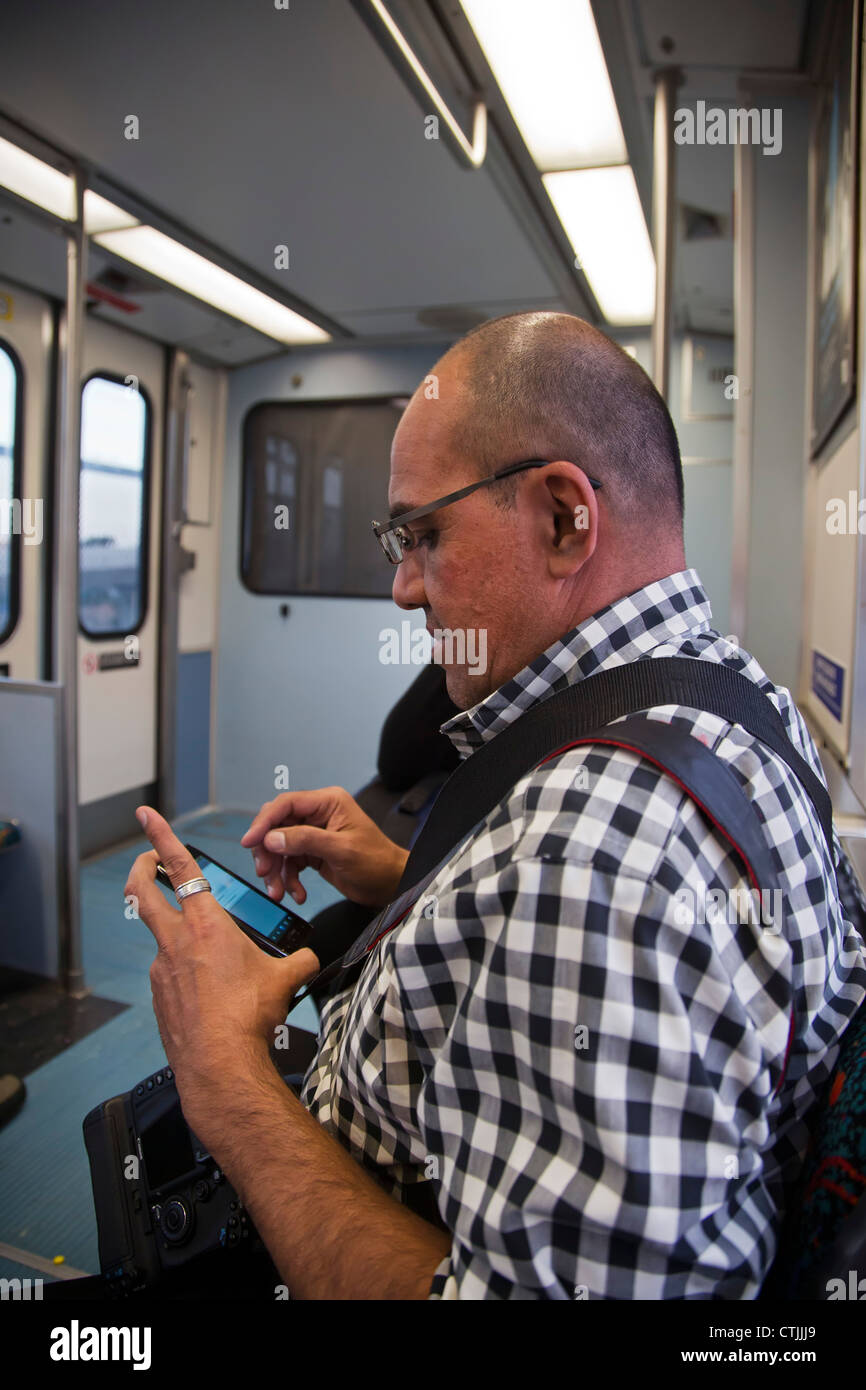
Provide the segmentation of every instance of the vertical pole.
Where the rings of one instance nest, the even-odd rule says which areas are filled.
[[[738,387],[734,405],[732,471],[733,496],[733,530],[730,605],[731,632],[739,635],[738,640],[745,646],[748,642],[748,597],[751,539],[754,408],[753,386],[755,366],[755,233],[756,167],[753,147],[739,141],[734,147],[734,370]],[[738,86],[737,100],[751,101],[751,94]]]
[[[672,294],[676,173],[675,169],[674,122],[674,102],[681,75],[674,67],[656,72],[655,79],[652,234],[656,265],[655,309],[652,334],[652,359],[654,384],[663,398],[668,402],[670,387],[670,347],[672,320]]]
[[[61,418],[57,488],[56,561],[54,569],[54,678],[62,687],[59,774],[60,831],[59,902],[61,976],[67,992],[79,998],[85,994],[80,918],[80,857],[78,807],[78,668],[80,408],[84,303],[87,249],[83,215],[84,181],[81,169],[73,170],[76,215],[67,232],[67,285],[63,369],[60,398]]]
[[[189,462],[190,388],[187,372],[189,360],[185,353],[176,349],[170,352],[167,375],[162,516],[163,542],[161,556],[158,715],[158,802],[161,813],[170,820],[176,814],[176,749],[177,731],[176,708],[179,620],[179,583],[183,568],[182,528],[185,521],[185,486]]]

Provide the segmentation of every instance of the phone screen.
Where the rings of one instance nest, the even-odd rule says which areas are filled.
[[[282,938],[287,922],[287,914],[285,908],[268,900],[232,873],[216,864],[205,855],[201,854],[196,857],[203,876],[208,879],[217,902],[226,910],[268,939],[276,943]]]

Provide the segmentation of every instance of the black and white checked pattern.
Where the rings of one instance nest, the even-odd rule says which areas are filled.
[[[735,856],[676,784],[634,753],[605,746],[570,750],[526,776],[432,882],[408,917],[379,945],[356,986],[332,998],[323,1011],[319,1051],[305,1078],[303,1098],[312,1113],[398,1199],[416,1182],[430,1181],[454,1243],[431,1283],[432,1298],[571,1299],[755,1298],[771,1262],[787,1192],[799,1169],[816,1100],[832,1071],[841,1032],[866,993],[866,949],[841,906],[827,849],[811,803],[787,766],[742,729],[706,713],[669,706],[650,713],[693,732],[725,760],[746,787],[764,823],[784,896],[784,931],[720,920],[683,922],[682,891],[748,889]],[[774,687],[754,659],[710,628],[711,609],[694,570],[654,582],[589,618],[488,699],[443,726],[465,757],[542,698],[603,668],[640,659],[681,655],[730,664],[770,694],[796,747],[823,780],[817,752],[787,690]]]

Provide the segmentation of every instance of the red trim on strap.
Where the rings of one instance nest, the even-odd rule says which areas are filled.
[[[401,923],[418,900],[417,898],[409,904],[395,921],[375,938],[365,949],[368,954],[372,952],[379,942]]]
[[[662,771],[682,789],[700,808],[724,838],[737,852],[746,865],[749,877],[756,889],[760,892],[760,885],[756,874],[746,854],[736,842],[723,828],[704,804],[665,764],[648,754],[642,749],[623,740],[593,737],[579,739],[565,745],[546,756],[537,766],[542,766],[545,762],[574,747],[587,744],[601,744],[617,747],[633,753],[651,763]]]

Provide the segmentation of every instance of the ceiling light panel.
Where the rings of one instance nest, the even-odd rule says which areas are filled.
[[[84,222],[85,230],[89,235],[132,227],[139,225],[138,219],[120,208],[92,190],[86,189],[84,195]]]
[[[610,324],[637,325],[651,323],[654,313],[655,285],[655,263],[641,203],[631,168],[624,166],[550,173],[543,176],[543,182],[604,316]]]
[[[22,198],[68,221],[75,217],[75,202],[73,181],[69,176],[5,139],[0,138],[0,184]]]
[[[463,8],[525,142],[538,168],[543,172],[626,162],[627,155],[623,134],[589,0],[461,0]]]
[[[287,344],[325,342],[331,339],[329,334],[285,305],[263,293],[222,268],[152,227],[138,226],[130,229],[95,234],[94,241],[109,251],[270,337]]]

